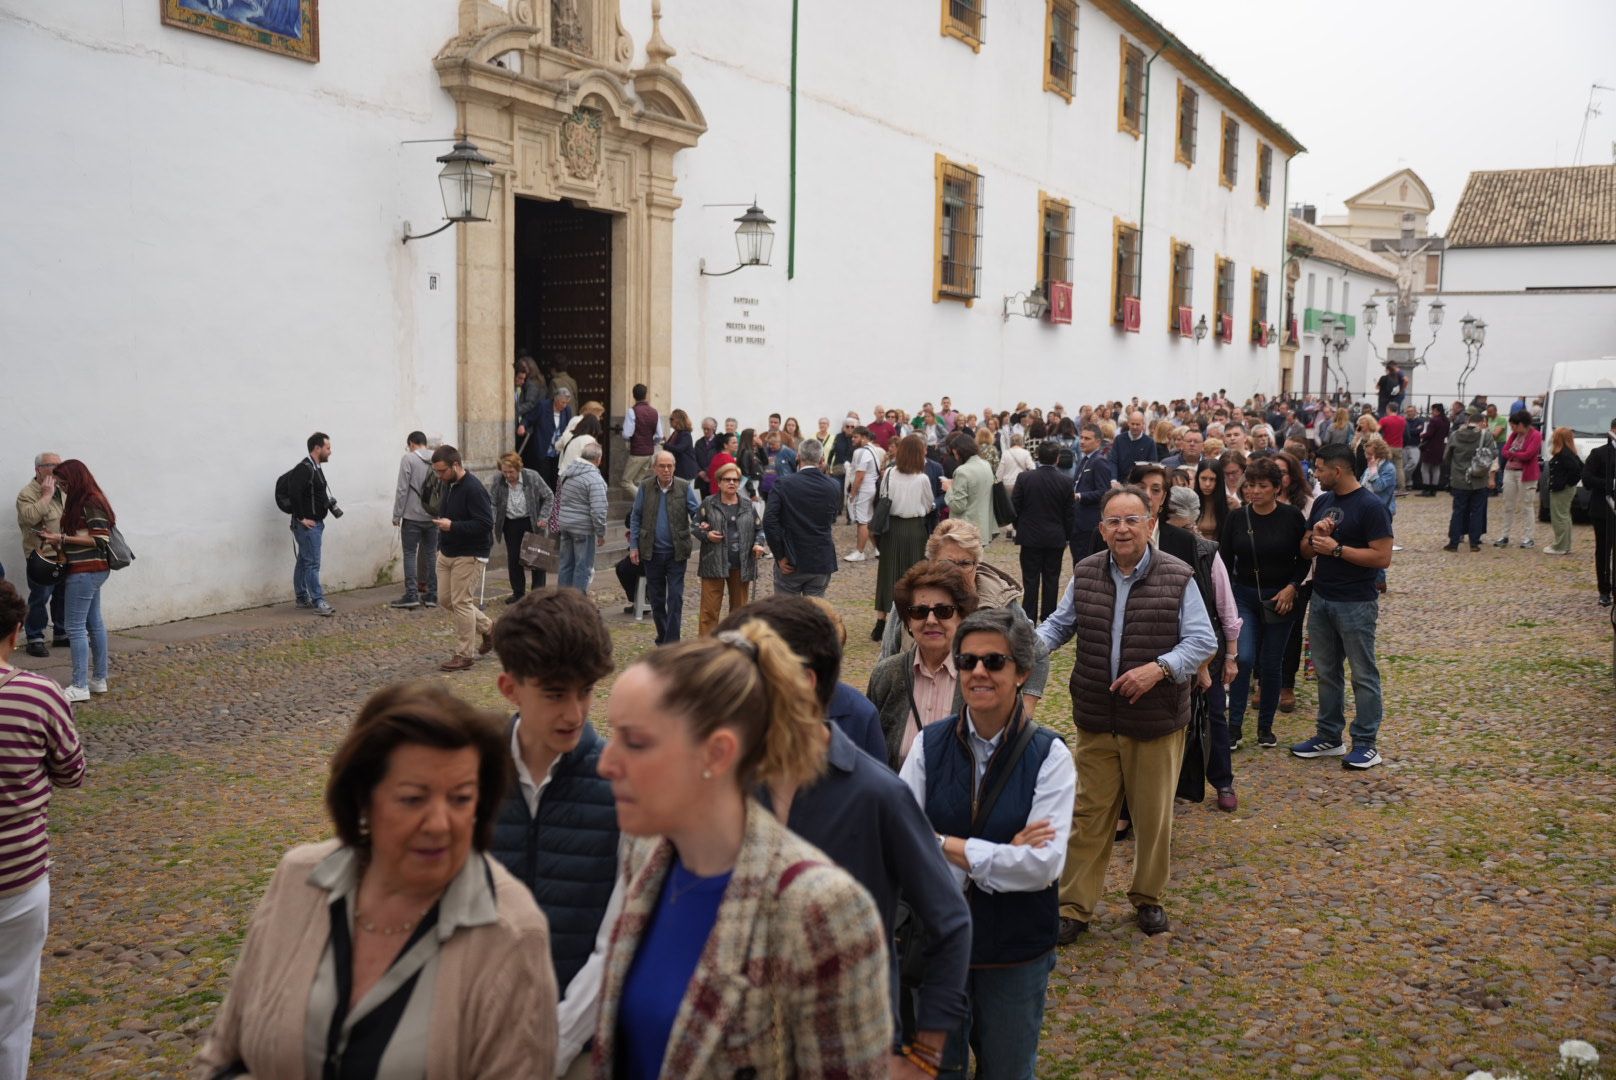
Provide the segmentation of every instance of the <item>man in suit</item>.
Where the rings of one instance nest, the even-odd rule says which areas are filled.
[[[573,416],[571,392],[566,386],[559,386],[552,397],[541,401],[524,419],[517,435],[526,440],[522,454],[525,464],[538,472],[553,491],[557,484],[559,460],[558,439],[565,431]]]
[[[1051,614],[1059,602],[1059,579],[1071,529],[1074,492],[1072,481],[1056,467],[1061,450],[1060,444],[1046,439],[1037,447],[1038,468],[1019,476],[1011,494],[1016,513],[1017,535],[1024,592],[1022,603],[1027,617],[1035,623]]]
[[[1591,492],[1588,513],[1595,535],[1595,562],[1600,605],[1609,608],[1612,604],[1611,539],[1612,524],[1616,521],[1616,469],[1616,419],[1612,419],[1606,443],[1592,450],[1585,461],[1581,484]]]
[[[1082,456],[1076,464],[1075,497],[1070,543],[1074,565],[1093,553],[1095,532],[1099,523],[1099,501],[1111,485],[1116,474],[1112,461],[1101,451],[1102,435],[1097,424],[1091,422],[1084,425],[1080,432],[1079,447]]]

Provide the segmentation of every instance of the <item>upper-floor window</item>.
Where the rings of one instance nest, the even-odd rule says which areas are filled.
[[[1218,258],[1216,266],[1215,310],[1218,323],[1217,334],[1220,340],[1228,341],[1232,339],[1232,326],[1235,280],[1235,264],[1233,260]]]
[[[1237,182],[1238,173],[1239,123],[1225,113],[1222,118],[1222,132],[1220,166],[1220,182],[1226,187],[1233,189]]]
[[[1434,291],[1440,289],[1441,273],[1441,256],[1437,254],[1427,254],[1425,258],[1425,288],[1429,291]]]
[[[942,12],[942,35],[955,37],[970,45],[977,52],[985,41],[985,0],[941,0]]]
[[[1123,322],[1125,301],[1138,300],[1140,291],[1140,236],[1138,227],[1116,220],[1114,227],[1113,318],[1117,322]]]
[[[1193,312],[1193,298],[1194,252],[1191,245],[1174,240],[1171,244],[1171,307],[1169,313],[1169,328],[1179,333],[1185,333],[1189,320],[1186,313]]]
[[[1273,154],[1272,147],[1265,143],[1258,143],[1257,172],[1257,199],[1260,206],[1267,207],[1271,200],[1273,172]]]
[[[1252,274],[1252,331],[1251,336],[1253,341],[1259,341],[1263,338],[1262,330],[1267,318],[1269,295],[1269,279],[1265,272],[1254,270]]]
[[[972,300],[978,295],[981,238],[982,176],[974,168],[948,161],[940,156],[936,160],[936,217],[937,225],[934,274],[934,301],[946,298]]]
[[[1072,282],[1071,207],[1067,201],[1040,193],[1040,243],[1037,281],[1044,287],[1046,298],[1050,293],[1050,282]]]
[[[1142,130],[1143,111],[1145,56],[1142,49],[1124,38],[1121,43],[1121,49],[1118,126],[1120,130],[1138,136]]]
[[[1175,147],[1175,160],[1187,166],[1192,166],[1196,159],[1198,132],[1198,93],[1180,80],[1178,86],[1177,119],[1177,135]]]
[[[1047,51],[1044,87],[1059,94],[1068,101],[1072,100],[1075,84],[1075,65],[1077,42],[1077,9],[1075,0],[1048,0],[1046,19]]]

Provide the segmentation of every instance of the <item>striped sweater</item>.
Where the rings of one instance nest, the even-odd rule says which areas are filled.
[[[64,548],[67,555],[67,574],[109,571],[104,544],[110,539],[111,524],[104,509],[95,503],[87,502],[84,508],[84,531],[88,532],[95,543],[88,545],[65,543]]]
[[[85,761],[70,707],[59,685],[44,676],[15,669],[0,669],[0,898],[18,893],[44,877],[48,870],[47,808],[53,786],[76,787],[83,781]]]

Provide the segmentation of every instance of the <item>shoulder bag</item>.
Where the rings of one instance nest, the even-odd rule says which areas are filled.
[[[519,552],[519,562],[530,569],[548,573],[559,573],[559,534],[558,521],[561,489],[565,481],[559,483],[553,498],[552,510],[545,527],[539,530],[530,530],[523,535]]]
[[[116,524],[109,526],[109,538],[98,543],[110,570],[120,570],[132,564],[136,557]]]
[[[60,553],[55,561],[46,557],[37,549],[28,553],[26,561],[26,581],[31,587],[42,588],[55,585],[61,581],[65,575],[66,565],[65,555]]]
[[[883,536],[889,530],[891,513],[890,478],[890,467],[881,474],[877,484],[877,491],[868,528],[871,536],[876,537]]]
[[[993,514],[996,522],[1000,527],[1015,523],[1016,515],[1010,492],[1002,480],[995,480],[992,484],[991,499]]]
[[[1292,617],[1291,613],[1280,614],[1272,598],[1264,598],[1258,563],[1253,526],[1254,519],[1252,509],[1248,504],[1245,509],[1248,529],[1248,540],[1251,547],[1253,560],[1253,575],[1256,580],[1262,614],[1262,621],[1266,624],[1284,624],[1290,622]]]

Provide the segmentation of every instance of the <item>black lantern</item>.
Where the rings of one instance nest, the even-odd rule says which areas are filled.
[[[404,242],[434,235],[457,223],[487,221],[494,185],[494,176],[489,167],[494,161],[480,152],[474,144],[463,138],[456,141],[452,151],[435,159],[444,166],[438,176],[446,221],[440,228],[427,233],[412,235],[406,222]]]
[[[773,241],[772,220],[754,202],[746,212],[735,220],[738,224],[735,235],[740,264],[744,266],[769,266]]]

